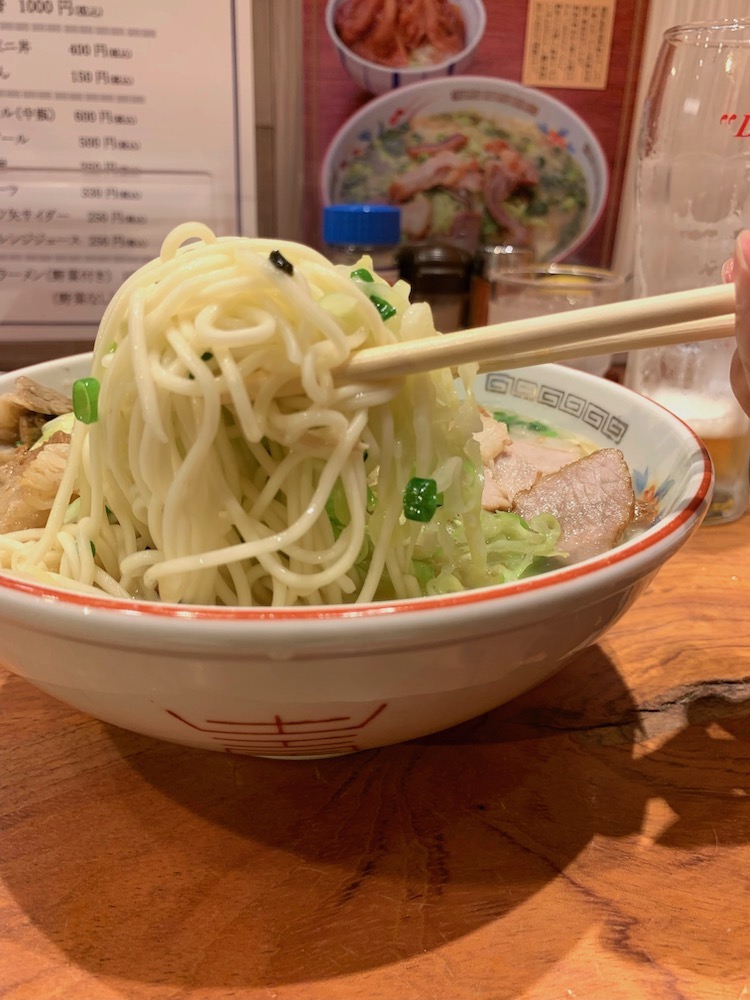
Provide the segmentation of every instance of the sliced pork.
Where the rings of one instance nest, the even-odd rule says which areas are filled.
[[[45,525],[64,471],[68,456],[70,436],[62,432],[56,432],[42,445],[34,449],[19,448],[12,452],[9,459],[0,464],[0,533],[41,527]]]
[[[560,522],[562,533],[559,544],[560,549],[568,553],[568,562],[573,563],[607,551],[617,544],[634,517],[635,499],[630,472],[621,451],[609,448],[601,450],[566,465],[558,471],[541,477],[530,489],[520,492],[515,496],[513,510],[526,519],[542,513],[552,513]]]
[[[433,222],[433,210],[432,203],[424,194],[420,193],[402,206],[401,217],[402,226],[405,233],[410,239],[421,240],[428,236]]]
[[[480,407],[481,430],[472,435],[478,443],[480,448],[480,459],[485,467],[504,451],[511,441],[507,426],[504,422],[497,420],[486,410]]]
[[[476,191],[481,190],[483,176],[480,164],[473,158],[467,158],[451,150],[444,150],[410,168],[393,180],[389,187],[389,196],[393,202],[400,203],[409,199],[419,193],[438,187],[461,190]]]
[[[553,440],[547,437],[538,441],[533,437],[512,438],[504,422],[496,420],[485,409],[479,409],[483,428],[474,435],[479,444],[484,476],[482,508],[489,511],[510,510],[517,493],[534,485],[541,476],[553,472],[582,457],[584,453],[581,447],[574,442]]]
[[[72,411],[71,399],[24,376],[18,376],[13,391],[0,396],[0,444],[15,444],[19,441],[25,445],[32,445],[41,435],[41,428],[48,419]]]
[[[566,465],[583,457],[586,453],[582,447],[572,441],[557,440],[552,438],[542,438],[538,440],[520,437],[513,440],[512,450],[516,456],[536,469],[542,474],[546,474],[557,471]]]
[[[468,137],[462,133],[453,133],[453,134],[441,140],[433,142],[425,142],[407,147],[406,152],[411,158],[416,159],[422,156],[434,155],[445,150],[451,150],[456,151],[465,147],[468,142]]]
[[[498,153],[497,158],[490,160],[485,164],[483,193],[485,205],[488,212],[498,225],[507,230],[513,242],[523,246],[530,242],[529,227],[509,212],[505,204],[506,200],[520,188],[530,188],[538,184],[539,174],[535,165],[515,150],[508,148]]]
[[[484,476],[482,498],[482,508],[489,511],[508,510],[512,508],[515,496],[521,491],[530,489],[542,475],[540,470],[519,457],[514,450],[512,443],[506,451],[484,466]]]
[[[454,217],[448,235],[451,242],[467,248],[472,249],[478,245],[480,240],[482,220],[481,213],[467,209],[459,211]]]

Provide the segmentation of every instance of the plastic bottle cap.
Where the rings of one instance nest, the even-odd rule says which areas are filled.
[[[324,207],[323,220],[323,238],[325,243],[331,246],[359,246],[363,247],[384,246],[394,246],[400,243],[401,231],[400,208],[396,206],[375,204],[343,204]]]

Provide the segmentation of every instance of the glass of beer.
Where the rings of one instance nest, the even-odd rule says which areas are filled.
[[[636,182],[635,248],[633,286],[636,297],[720,284],[722,263],[732,256],[735,239],[750,217],[750,18],[729,21],[700,22],[672,27],[665,32],[650,83],[640,130]],[[750,422],[733,398],[728,372],[735,342],[731,339],[671,346],[634,352],[628,357],[625,384],[670,408],[696,431],[711,454],[715,470],[715,495],[706,523],[724,523],[740,517],[748,507],[750,451]]]
[[[730,387],[728,373],[734,346],[733,340],[719,340],[676,345],[635,352],[628,359],[626,381],[631,387],[655,400],[685,421],[700,437],[712,459],[715,478],[714,492],[706,523],[727,523],[737,519],[746,511],[750,497],[750,420],[738,404]]]

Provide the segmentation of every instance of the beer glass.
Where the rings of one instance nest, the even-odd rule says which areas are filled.
[[[649,87],[641,128],[637,172],[634,292],[638,297],[721,283],[721,264],[731,256],[738,231],[750,225],[750,19],[732,21],[691,23],[666,30]],[[729,365],[735,342],[731,339],[664,347],[634,352],[627,359],[625,384],[665,405],[689,424],[703,440],[715,465],[715,491],[707,522],[721,523],[737,519],[748,507],[750,452],[750,422],[734,399],[729,382]]]

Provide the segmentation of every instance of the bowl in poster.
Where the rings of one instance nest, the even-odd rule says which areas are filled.
[[[601,216],[607,197],[609,177],[605,155],[593,131],[572,109],[549,95],[514,82],[493,78],[468,76],[417,83],[374,99],[344,123],[327,148],[321,171],[322,203],[387,203],[401,206],[404,242],[449,241],[473,250],[489,243],[532,247],[538,260],[559,260],[568,256],[588,238]]]

